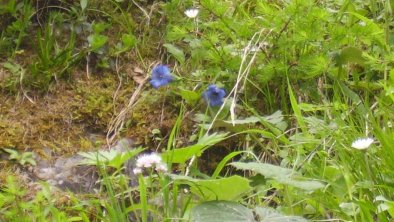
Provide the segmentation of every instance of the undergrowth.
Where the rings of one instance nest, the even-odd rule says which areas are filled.
[[[31,196],[9,173],[0,190],[0,221],[284,221],[392,221],[394,216],[393,168],[394,120],[394,92],[392,12],[393,1],[316,1],[308,0],[286,1],[232,0],[112,1],[50,1],[42,5],[30,0],[11,0],[0,6],[1,27],[0,60],[0,88],[3,95],[19,97],[32,104],[55,91],[60,84],[76,87],[74,100],[67,105],[73,117],[68,123],[86,123],[90,129],[106,133],[109,146],[116,139],[141,135],[146,154],[138,154],[143,149],[134,149],[125,155],[121,153],[80,154],[90,158],[89,164],[97,166],[101,175],[98,193],[84,196],[57,190],[43,183],[40,189]],[[0,114],[0,132],[2,148],[24,149],[20,143],[8,139],[17,134],[23,140],[22,126],[13,131],[10,121]],[[54,194],[65,192],[67,201]],[[80,86],[83,80],[89,85]]]

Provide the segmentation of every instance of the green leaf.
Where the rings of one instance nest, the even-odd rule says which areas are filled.
[[[220,142],[226,138],[227,134],[228,133],[224,133],[220,134],[215,133],[210,135],[205,135],[194,145],[182,148],[170,150],[163,153],[162,157],[165,162],[180,163],[184,163],[189,159],[195,155],[199,156],[206,149],[215,144]]]
[[[301,177],[297,172],[295,172],[291,169],[285,168],[278,166],[270,164],[253,162],[246,163],[240,162],[235,162],[230,164],[238,169],[245,170],[250,170],[260,174],[267,178],[272,179],[282,184],[287,185],[294,186],[294,187],[308,191],[313,191],[324,187],[324,185],[320,182]]]
[[[365,61],[365,60],[362,56],[362,50],[358,49],[360,48],[352,47],[346,47],[342,49],[339,55],[339,57],[337,57],[337,63],[340,64],[354,63],[356,64],[363,65]]]
[[[14,74],[16,74],[20,72],[22,67],[18,64],[14,63],[6,62],[1,64],[3,65],[2,66],[6,69],[7,69],[13,73]]]
[[[195,91],[187,90],[181,87],[178,87],[179,91],[177,92],[188,104],[193,105],[200,99],[201,95]]]
[[[89,152],[80,152],[77,154],[85,158],[82,162],[81,160],[81,164],[92,165],[97,165],[101,163],[106,163],[111,160],[115,158],[119,153],[116,150],[112,149],[108,151]]]
[[[36,163],[34,159],[34,154],[31,152],[24,152],[24,154],[23,152],[19,161],[21,165],[25,165],[25,163],[28,163],[34,166],[36,165]]]
[[[135,36],[131,34],[123,34],[121,38],[122,39],[122,43],[124,48],[131,48],[135,46],[137,42],[137,40]]]
[[[283,215],[277,212],[273,209],[269,208],[256,207],[254,211],[256,215],[257,215],[260,222],[305,222],[309,221],[301,217],[295,216],[289,216]]]
[[[295,96],[290,83],[289,78],[288,80],[288,86],[290,101],[294,114],[297,120],[297,122],[300,127],[304,133],[307,133],[307,129],[306,124],[302,115],[301,109],[300,108],[298,104]]]
[[[85,10],[87,6],[88,0],[80,0],[80,3],[82,11],[84,11]]]
[[[275,126],[280,129],[287,126],[285,122],[282,120],[284,119],[281,111],[279,110],[274,113],[268,116],[251,116],[244,119],[238,119],[233,121],[229,120],[230,121],[224,121],[225,123],[237,125],[250,124],[251,124],[264,121],[269,123]]]
[[[201,204],[194,207],[191,212],[191,217],[190,221],[195,222],[251,222],[255,221],[254,216],[252,211],[246,207],[240,204],[235,202],[225,201],[208,201],[210,202],[205,202]]]
[[[120,169],[123,164],[128,160],[143,151],[143,149],[141,148],[135,148],[126,152],[120,152],[116,150],[113,149],[108,151],[88,152],[79,152],[78,154],[86,159],[80,162],[82,163],[80,164],[91,165],[97,165],[104,164],[117,169]]]
[[[144,150],[145,149],[139,148],[134,148],[134,149],[124,152],[120,153],[113,158],[108,161],[108,166],[113,167],[117,169],[120,169],[123,165],[125,162],[134,157]]]
[[[92,26],[92,28],[95,34],[99,34],[104,31],[109,27],[110,27],[110,24],[103,22],[96,22],[98,23],[94,23]]]
[[[199,139],[198,144],[202,144],[206,146],[210,146],[218,143],[222,141],[227,138],[228,133],[214,133],[210,135],[205,135]]]
[[[367,37],[371,36],[379,46],[386,50],[388,50],[388,47],[385,42],[385,32],[381,25],[375,23],[374,20],[368,18],[358,13],[354,12],[348,12],[348,13],[353,15],[364,22],[365,22],[366,26],[365,27],[368,31],[368,35]],[[362,38],[365,36],[359,36]]]
[[[244,163],[242,162],[234,162],[230,164],[232,165],[238,169],[245,170],[250,170],[258,173],[268,178],[283,177],[289,177],[293,174],[297,174],[291,169],[285,168],[278,166],[270,164],[253,162]]]
[[[224,157],[219,163],[216,167],[216,168],[213,174],[212,173],[212,178],[214,179],[219,176],[219,174],[223,168],[224,168],[228,161],[229,161],[236,156],[245,153],[251,153],[248,151],[234,151]]]
[[[171,178],[175,180],[181,184],[186,184],[190,186],[190,191],[194,194],[200,197],[205,200],[235,200],[239,198],[244,194],[248,192],[252,189],[249,184],[249,180],[243,177],[237,175],[229,177],[218,179],[209,179],[205,180],[199,179],[195,179],[187,176],[171,175]]]
[[[325,109],[325,107],[321,105],[318,105],[306,103],[300,103],[299,106],[300,109],[305,112],[310,112],[321,111]]]
[[[98,34],[95,34],[88,36],[88,40],[91,50],[92,51],[96,51],[102,47],[107,43],[108,39],[108,37],[103,35]]]
[[[183,50],[180,49],[172,44],[167,44],[169,43],[162,45],[167,48],[168,52],[181,64],[184,64],[185,62],[185,56]]]
[[[363,116],[367,115],[368,111],[360,97],[357,93],[353,91],[344,83],[340,81],[338,81],[339,87],[340,87],[343,94],[351,99],[354,104],[357,104],[357,112]]]
[[[234,200],[240,198],[242,194],[248,192],[252,189],[249,185],[249,180],[243,177],[237,175],[220,179],[208,180],[202,180],[197,182],[196,185],[191,187],[191,192],[201,196],[206,200]]]
[[[230,124],[238,125],[243,124],[250,124],[259,122],[261,118],[260,117],[252,116],[250,117],[248,117],[244,119],[237,119],[233,121],[229,120],[230,121],[223,121]]]
[[[19,152],[15,150],[11,149],[4,148],[3,150],[4,150],[8,153],[10,154],[9,159],[12,160],[16,160],[20,158]]]
[[[384,196],[380,196],[380,195],[375,198],[374,202],[381,202],[378,206],[378,213],[380,213],[386,211],[390,214],[391,217],[394,217],[394,201],[387,200]]]
[[[196,144],[196,145],[189,146],[184,148],[174,149],[163,153],[163,159],[165,162],[180,163],[184,163],[189,159],[194,156],[194,155],[199,156],[201,155],[203,150],[205,147],[205,146],[200,144]]]

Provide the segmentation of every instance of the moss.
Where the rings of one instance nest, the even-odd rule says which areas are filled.
[[[87,143],[89,140],[89,133],[92,129],[104,132],[112,116],[112,109],[114,105],[112,99],[112,94],[117,80],[114,76],[111,80],[107,80],[102,83],[98,84],[99,80],[80,81],[75,83],[72,87],[60,84],[53,88],[50,94],[43,97],[36,96],[34,103],[8,95],[0,94],[0,100],[5,101],[0,105],[2,115],[0,117],[0,147],[14,147],[18,149],[24,149],[29,148],[34,150],[38,150],[47,147],[59,153],[73,153],[92,145]]]
[[[0,147],[16,147],[22,144],[21,138],[23,138],[23,126],[19,123],[14,123],[4,118],[4,116],[0,116]]]

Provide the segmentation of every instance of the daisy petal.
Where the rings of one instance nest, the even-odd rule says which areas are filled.
[[[356,149],[363,150],[369,148],[370,146],[374,141],[372,138],[360,138],[358,139],[353,142],[351,146]]]

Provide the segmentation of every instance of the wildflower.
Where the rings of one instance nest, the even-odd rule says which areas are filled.
[[[167,172],[167,166],[165,164],[161,163],[161,164],[156,165],[155,170],[158,172]]]
[[[190,8],[192,9],[189,9],[184,12],[187,17],[192,18],[196,18],[199,12],[199,10],[194,8]]]
[[[224,90],[225,89],[219,88],[213,84],[214,85],[210,85],[206,91],[202,95],[206,102],[209,103],[210,106],[219,106],[223,104],[223,99],[226,94]]]
[[[136,163],[136,168],[133,169],[134,174],[140,174],[142,173],[144,169],[153,169],[153,168],[158,172],[167,172],[167,166],[162,162],[162,158],[156,153],[153,153],[149,154],[145,154],[138,157]]]
[[[161,163],[162,161],[161,157],[156,153],[152,153],[150,154],[146,154],[139,157],[138,158],[136,164],[137,167],[140,168],[149,168],[155,165],[157,165]]]
[[[165,65],[157,65],[152,71],[152,75],[150,83],[154,88],[158,88],[162,86],[168,85],[173,79],[173,77],[170,72],[169,68]]]
[[[137,175],[142,173],[142,169],[140,168],[134,168],[133,171],[134,174]]]
[[[363,150],[369,148],[369,146],[375,141],[371,138],[360,138],[356,140],[352,143],[352,145],[351,146],[356,149]]]

